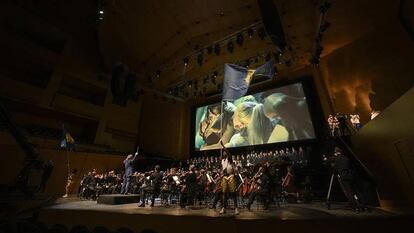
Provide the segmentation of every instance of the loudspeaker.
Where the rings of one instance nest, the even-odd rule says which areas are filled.
[[[272,42],[278,47],[280,51],[284,51],[286,47],[286,42],[281,21],[280,18],[279,13],[276,6],[273,2],[273,0],[258,0],[258,5],[261,13],[262,19],[265,29],[267,33],[271,38]]]

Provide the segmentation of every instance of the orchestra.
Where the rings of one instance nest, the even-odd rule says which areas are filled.
[[[285,196],[289,201],[293,198],[298,201],[301,197],[295,183],[295,174],[294,169],[302,169],[307,163],[307,157],[302,147],[277,151],[253,153],[245,155],[232,155],[226,149],[222,157],[200,157],[194,158],[176,167],[172,167],[163,171],[156,165],[153,171],[139,172],[134,172],[131,176],[128,193],[140,194],[141,202],[139,206],[143,207],[147,202],[147,198],[152,201],[150,206],[154,206],[155,199],[159,198],[161,206],[168,207],[178,205],[183,208],[192,208],[196,206],[214,209],[220,201],[221,213],[225,212],[230,199],[237,215],[239,208],[247,207],[248,211],[255,200],[261,200],[263,204],[263,209],[268,209],[271,204],[275,202],[275,197]],[[124,180],[124,176],[111,171],[105,174],[97,174],[95,170],[86,174],[82,180],[79,195],[82,199],[96,199],[99,195],[120,193]]]

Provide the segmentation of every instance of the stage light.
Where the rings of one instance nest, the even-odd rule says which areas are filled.
[[[188,81],[187,85],[188,85],[189,88],[192,88],[192,81]]]
[[[262,41],[263,39],[264,41],[265,34],[265,32],[264,28],[260,28],[258,31],[258,35]]]
[[[198,53],[197,60],[197,62],[201,67],[203,63],[203,55],[201,51],[199,55]]]
[[[245,62],[245,66],[247,69],[250,65],[250,59],[247,59]]]
[[[161,73],[161,70],[158,69],[156,72],[156,77],[159,78]]]
[[[100,9],[99,14],[103,15],[101,14],[104,14],[104,12],[105,11],[101,10]]]
[[[254,34],[254,30],[251,28],[249,28],[247,32],[250,39],[251,38],[252,38]]]
[[[238,34],[236,40],[237,44],[240,46],[244,45],[243,44],[243,41],[244,39],[242,34]]]
[[[227,44],[227,50],[231,53],[233,53],[234,49],[234,45],[232,41],[233,40],[229,40]]]
[[[213,76],[215,79],[218,75],[218,72],[216,71],[213,72]]]
[[[216,85],[216,77],[218,76],[213,76],[215,75],[211,76],[211,81],[213,85]]]
[[[184,65],[187,66],[189,62],[189,58],[187,57],[186,56],[183,60]]]

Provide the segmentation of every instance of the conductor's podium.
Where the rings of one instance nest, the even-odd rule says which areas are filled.
[[[137,203],[140,201],[140,195],[138,194],[131,194],[127,195],[117,194],[111,194],[107,195],[100,195],[97,200],[97,203],[100,204],[118,205],[122,204]]]

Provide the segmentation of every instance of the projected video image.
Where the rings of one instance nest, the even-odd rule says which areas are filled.
[[[222,107],[220,103],[200,107],[196,109],[195,126],[195,150],[207,150],[220,148],[220,139],[224,143],[226,147],[238,147],[290,141],[315,138],[314,131],[302,85],[298,83],[283,87],[242,97],[233,102],[225,102]]]

